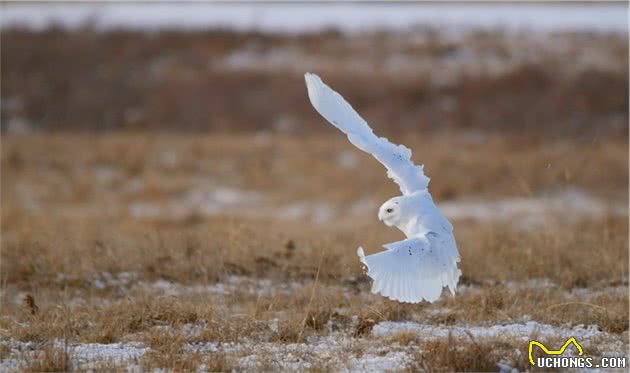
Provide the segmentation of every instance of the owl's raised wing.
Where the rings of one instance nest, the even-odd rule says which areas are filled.
[[[386,167],[388,176],[398,184],[403,195],[411,194],[417,191],[426,189],[430,179],[424,174],[422,165],[414,165],[411,159],[411,150],[403,145],[397,145],[390,142],[385,137],[377,137],[367,123],[342,96],[326,85],[316,74],[306,73],[305,77],[309,98],[313,106],[323,117],[340,130],[345,133],[352,144],[363,151],[371,154]]]
[[[455,243],[448,235],[442,236],[432,232],[422,237],[415,237],[383,245],[388,250],[365,256],[362,247],[357,252],[361,261],[367,268],[367,274],[373,279],[372,292],[402,302],[416,303],[425,300],[431,302],[436,301],[440,296],[444,287],[448,287],[451,293],[454,294],[461,273],[457,265],[460,259]]]

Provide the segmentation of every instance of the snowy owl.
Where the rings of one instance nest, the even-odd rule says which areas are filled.
[[[402,231],[407,238],[403,240],[383,245],[386,250],[365,257],[362,247],[358,248],[357,253],[361,261],[367,268],[367,275],[373,279],[372,292],[400,302],[418,303],[424,300],[434,302],[439,298],[445,285],[454,294],[461,272],[457,265],[460,259],[451,224],[436,207],[428,190],[429,178],[424,174],[422,165],[416,167],[411,160],[411,150],[404,146],[393,144],[383,137],[377,137],[369,126],[342,96],[329,87],[315,74],[306,73],[305,77],[309,99],[319,114],[345,134],[353,145],[373,156],[386,167],[388,176],[399,185],[402,195],[390,199],[381,206],[378,212],[378,219],[388,226],[394,226]]]

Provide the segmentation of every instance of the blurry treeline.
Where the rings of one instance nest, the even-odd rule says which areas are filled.
[[[219,30],[146,32],[140,31],[96,31],[89,27],[72,31],[54,27],[41,31],[8,29],[1,32],[1,116],[3,132],[148,130],[171,131],[269,131],[299,133],[330,130],[313,111],[308,102],[302,76],[305,71],[316,72],[341,93],[381,132],[463,130],[547,136],[561,136],[628,135],[628,42],[625,35],[586,33],[524,34],[502,32],[476,31],[458,34],[445,34],[433,29],[419,27],[405,32],[374,32],[359,34],[344,34],[334,30],[298,35]]]

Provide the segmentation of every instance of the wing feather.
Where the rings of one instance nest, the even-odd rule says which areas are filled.
[[[424,174],[423,165],[415,165],[411,160],[411,150],[403,145],[393,144],[383,137],[377,137],[367,123],[352,107],[343,97],[328,86],[316,75],[311,73],[305,73],[305,79],[309,98],[314,108],[329,122],[346,134],[350,142],[359,149],[372,155],[386,167],[388,176],[398,184],[403,195],[410,194],[427,188],[430,179]]]
[[[447,287],[453,295],[461,274],[457,264],[460,260],[454,240],[429,232],[426,236],[410,238],[384,245],[387,250],[366,256],[361,248],[357,252],[361,261],[367,268],[367,273],[373,280],[372,292],[403,302],[417,303],[423,300],[434,302],[440,297],[443,287]]]

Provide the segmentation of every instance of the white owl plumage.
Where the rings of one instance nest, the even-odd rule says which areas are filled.
[[[428,190],[429,179],[424,173],[422,165],[418,166],[411,161],[411,150],[403,145],[393,144],[383,137],[377,137],[367,123],[342,96],[329,87],[316,74],[306,73],[305,77],[309,99],[316,110],[328,121],[348,136],[350,142],[358,148],[372,155],[386,167],[388,176],[399,185],[402,195],[389,200],[380,207],[378,215],[379,219],[389,226],[396,226],[408,237],[404,240],[383,245],[386,250],[365,257],[362,247],[357,250],[360,260],[367,268],[367,275],[373,279],[372,292],[401,302],[416,303],[424,300],[433,302],[439,298],[445,286],[454,294],[461,274],[458,265],[460,258],[453,233],[452,226],[436,207]]]

